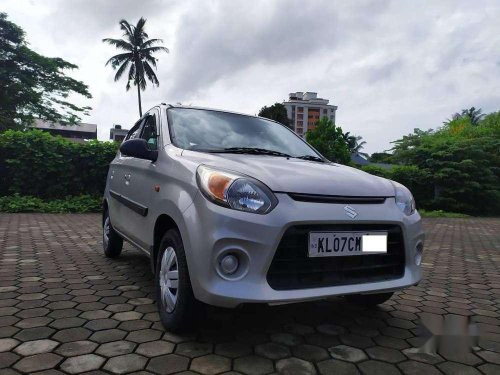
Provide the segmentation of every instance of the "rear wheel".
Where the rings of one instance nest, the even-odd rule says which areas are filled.
[[[345,297],[348,302],[358,305],[365,306],[373,306],[381,304],[385,302],[391,298],[394,292],[387,292],[389,293],[367,294],[366,295],[360,294],[346,295]]]
[[[162,324],[168,330],[174,332],[178,332],[183,330],[193,323],[198,302],[194,297],[190,281],[186,259],[182,240],[178,231],[172,228],[166,232],[161,241],[158,255],[156,260],[155,277],[157,303]]]
[[[104,254],[107,256],[105,257],[114,258],[118,257],[121,253],[123,245],[123,240],[116,232],[113,228],[110,220],[109,213],[107,209],[104,215],[103,230],[103,246]]]

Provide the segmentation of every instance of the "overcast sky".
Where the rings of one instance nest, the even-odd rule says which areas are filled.
[[[78,103],[89,105],[94,109],[84,121],[98,124],[99,139],[109,139],[109,129],[115,122],[128,128],[138,117],[136,90],[125,91],[126,81],[113,82],[114,73],[104,62],[117,51],[102,43],[101,38],[122,36],[117,23],[123,18],[134,24],[141,16],[146,18],[149,37],[162,38],[171,53],[158,55],[159,88],[148,87],[143,94],[143,109],[162,102],[192,104],[256,114],[262,106],[284,101],[293,91],[314,91],[338,107],[337,122],[345,131],[360,135],[367,141],[366,151],[371,153],[389,148],[390,142],[418,127],[425,129],[438,127],[452,113],[471,106],[481,107],[485,113],[500,109],[500,1],[268,1],[232,1],[40,0],[0,0],[0,9],[25,30],[32,48],[42,54],[61,57],[80,66],[70,75],[88,84],[93,97],[90,101],[75,98]]]

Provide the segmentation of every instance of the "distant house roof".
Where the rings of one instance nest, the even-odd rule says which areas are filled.
[[[394,165],[386,163],[374,163],[369,161],[359,154],[358,153],[354,153],[352,154],[351,155],[351,161],[354,163],[362,166],[369,165],[375,166],[386,169],[392,169]]]
[[[351,161],[356,164],[361,165],[369,165],[370,163],[367,159],[363,158],[360,154],[356,153],[352,153],[354,154],[351,154]]]
[[[59,123],[48,122],[36,118],[32,127],[44,130],[61,130],[74,132],[93,133],[97,133],[97,124],[84,123],[80,123],[76,125],[63,125]]]

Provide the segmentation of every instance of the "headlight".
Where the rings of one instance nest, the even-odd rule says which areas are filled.
[[[415,201],[410,191],[404,186],[394,181],[391,181],[395,189],[395,198],[396,204],[400,210],[408,216],[413,214],[416,210]]]
[[[277,199],[268,187],[259,181],[247,176],[237,174],[229,171],[219,170],[202,165],[197,168],[197,182],[200,189],[205,196],[213,202],[219,205],[237,210],[261,214],[265,214],[271,211],[277,204]]]

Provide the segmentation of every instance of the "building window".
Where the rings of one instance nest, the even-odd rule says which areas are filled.
[[[298,119],[302,120],[303,118],[303,113],[297,115],[297,119]]]
[[[323,114],[326,115],[327,115],[327,109],[323,109]]]
[[[297,121],[297,126],[303,126],[303,121]]]
[[[303,109],[305,108],[302,107],[297,107],[298,114],[299,113],[303,113]]]

